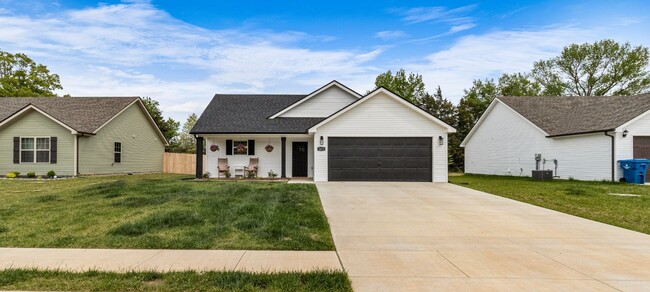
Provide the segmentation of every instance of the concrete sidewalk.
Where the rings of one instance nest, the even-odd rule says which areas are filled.
[[[217,271],[277,272],[326,270],[343,271],[336,252],[332,251],[260,251],[238,250],[149,250],[119,249],[59,249],[37,248],[0,248],[0,269],[15,268],[25,268],[56,269],[70,271],[83,271],[92,270],[118,272],[135,271],[156,271],[160,272],[192,270],[203,271],[209,270]]]

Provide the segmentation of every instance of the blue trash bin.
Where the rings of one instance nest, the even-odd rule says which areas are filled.
[[[638,184],[646,184],[646,178],[647,170],[650,164],[650,160],[646,159],[628,159],[626,160],[620,160],[619,163],[623,171],[624,177],[627,183]]]

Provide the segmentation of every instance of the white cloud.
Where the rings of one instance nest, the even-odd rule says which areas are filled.
[[[473,35],[462,37],[448,49],[433,53],[426,57],[426,62],[413,63],[405,66],[408,70],[421,73],[425,82],[431,90],[435,86],[440,85],[446,97],[457,102],[463,94],[463,89],[469,88],[474,79],[497,78],[503,73],[511,73],[529,71],[535,61],[556,56],[564,46],[574,42],[582,42],[596,40],[603,33],[595,29],[585,29],[573,27],[548,27],[541,29],[525,31],[497,31],[481,35]]]
[[[180,21],[146,1],[129,1],[124,3],[36,15],[12,15],[0,13],[0,48],[7,51],[24,52],[60,75],[65,92],[74,95],[131,95],[150,96],[159,100],[166,113],[182,120],[190,112],[200,113],[215,92],[244,91],[253,92],[268,91],[279,88],[278,84],[293,83],[295,79],[328,80],[336,76],[375,75],[375,68],[368,64],[383,51],[303,49],[297,45],[301,42],[320,42],[333,40],[333,36],[312,36],[302,32],[291,31],[283,32],[234,30],[209,30]],[[307,92],[322,84],[310,84],[309,87],[291,87],[294,92]],[[197,76],[194,81],[183,81],[188,75]]]
[[[392,40],[402,38],[408,36],[408,34],[403,31],[397,30],[387,30],[389,31],[385,31],[375,32],[374,37],[384,40]]]
[[[432,7],[417,7],[406,9],[397,9],[393,11],[403,16],[402,20],[408,23],[417,23],[433,21],[440,22],[444,22],[454,24],[459,24],[472,22],[474,18],[463,16],[461,15],[472,10],[478,5],[468,5],[453,9],[448,9],[445,7],[440,6]]]

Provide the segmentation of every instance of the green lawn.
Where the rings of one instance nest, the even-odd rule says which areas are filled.
[[[91,271],[82,273],[12,269],[0,271],[0,290],[27,290],[36,291],[40,290],[57,291],[352,291],[351,284],[345,273],[341,272],[282,273],[273,273],[261,274],[238,272],[174,272],[166,273],[144,272],[112,273]]]
[[[594,182],[567,180],[559,180],[543,182],[534,181],[530,178],[500,176],[465,175],[461,176],[450,176],[449,180],[455,184],[509,198],[562,212],[645,233],[650,234],[650,186],[644,186],[607,182]],[[641,196],[618,196],[610,194],[635,194]]]
[[[158,174],[146,175],[79,178],[41,181],[27,180],[0,180],[0,246],[7,247],[145,248],[186,249],[262,249],[285,250],[334,250],[328,223],[323,211],[315,185],[289,184],[284,182],[206,181],[182,180],[188,176]]]

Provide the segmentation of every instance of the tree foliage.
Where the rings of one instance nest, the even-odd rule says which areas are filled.
[[[177,134],[178,130],[180,126],[180,123],[171,118],[168,118],[165,120],[160,109],[160,105],[159,102],[149,97],[143,97],[142,101],[145,107],[163,134],[167,141],[171,141]]]
[[[49,69],[44,65],[38,64],[26,55],[21,53],[13,54],[4,51],[0,51],[0,97],[28,97],[57,96],[53,91],[57,89],[62,89],[58,75],[50,73]]]
[[[383,87],[391,91],[415,104],[419,104],[422,99],[424,98],[427,93],[425,90],[425,86],[421,75],[413,73],[406,74],[405,69],[400,69],[393,75],[390,70],[377,76],[375,82],[375,88]]]
[[[196,140],[193,135],[190,134],[191,129],[193,128],[199,118],[196,114],[192,113],[187,119],[185,123],[184,123],[180,132],[177,136],[173,138],[170,144],[169,152],[184,153],[196,153]]]

